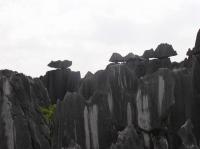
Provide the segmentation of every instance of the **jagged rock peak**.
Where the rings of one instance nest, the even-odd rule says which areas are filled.
[[[137,56],[132,53],[128,53],[124,58],[125,61],[134,60],[136,57]]]
[[[145,50],[142,57],[146,58],[147,59],[151,58],[155,58],[155,53],[153,49],[149,49],[151,50]]]
[[[88,71],[85,76],[84,78],[86,79],[89,78],[93,77],[94,75],[92,72]]]
[[[191,56],[192,54],[192,50],[189,48],[186,54],[187,56]]]
[[[197,34],[196,39],[195,46],[193,50],[193,54],[198,55],[196,54],[200,54],[200,28]]]
[[[132,61],[139,60],[140,61],[145,60],[143,58],[137,55],[132,54],[134,53],[130,53],[128,54],[124,57],[124,61],[129,62],[127,61]]]
[[[177,52],[173,49],[172,45],[166,43],[163,43],[159,44],[157,48],[155,50],[155,57],[159,59],[166,58],[173,56],[176,56],[177,54]]]
[[[113,53],[109,60],[111,62],[118,63],[119,62],[123,62],[124,60],[124,58],[118,53]]]
[[[70,67],[72,65],[72,61],[66,60],[60,61],[62,60],[57,60],[59,61],[52,61],[47,65],[50,67],[54,68],[58,68],[62,69]]]

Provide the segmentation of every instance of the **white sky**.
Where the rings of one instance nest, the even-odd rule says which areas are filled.
[[[113,52],[118,52],[124,55],[130,52],[141,55],[146,50],[152,48],[156,48],[159,43],[166,42],[172,44],[179,55],[172,59],[178,61],[184,59],[187,49],[194,46],[196,34],[200,26],[200,0],[97,0],[8,0],[0,0],[0,69],[12,69],[36,77],[44,74],[48,69],[47,64],[52,60],[61,60],[68,59],[73,61],[72,70],[80,70],[83,76],[89,70],[94,72],[100,69],[104,69],[108,62],[109,58]]]

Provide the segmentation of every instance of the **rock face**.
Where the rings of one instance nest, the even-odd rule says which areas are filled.
[[[192,98],[192,72],[189,70],[185,68],[179,68],[181,69],[177,69],[173,70],[174,81],[175,85],[174,90],[175,103],[172,108],[171,111],[169,121],[170,121],[169,128],[173,131],[177,130],[184,124],[187,119],[191,118],[191,109],[193,101]]]
[[[84,114],[83,116],[84,110],[84,101],[82,97],[76,93],[71,93],[67,92],[65,96],[63,101],[57,100],[57,109],[55,119],[55,129],[52,131],[54,132],[52,144],[53,149],[59,149],[68,147],[71,140],[73,139],[76,143],[81,145],[81,146],[85,145],[84,138],[85,138],[84,129]]]
[[[171,106],[175,103],[174,94],[174,79],[172,76],[172,72],[167,69],[160,69],[159,71],[151,75],[146,76],[141,80],[137,94],[136,102],[137,104],[137,110],[138,116],[137,114],[138,122],[138,126],[143,129],[149,131],[156,128],[161,128],[167,117]]]
[[[169,58],[165,58],[163,59],[157,59],[149,60],[147,64],[146,65],[146,74],[151,74],[157,71],[158,71],[159,68],[167,68],[171,69],[172,65],[171,60]]]
[[[21,74],[14,72],[6,70],[2,70],[0,73],[0,133],[0,149],[37,149],[41,148],[50,149],[50,140],[49,129],[45,122],[39,109],[39,105],[44,105],[49,104],[50,101],[47,93],[45,89],[41,84],[40,80],[34,80]]]
[[[48,65],[49,67],[56,68],[64,69],[70,67],[72,65],[72,61],[66,60],[62,61],[58,60],[59,61],[51,61]]]
[[[77,112],[73,112],[69,115],[65,115],[68,125],[63,126],[62,131],[66,130],[69,135],[69,139],[65,139],[65,143],[69,141],[66,140],[74,139],[82,148],[91,149],[100,149],[109,148],[112,142],[116,141],[117,137],[117,131],[122,130],[129,124],[132,124],[136,118],[134,115],[136,111],[135,106],[135,98],[137,90],[137,79],[132,71],[126,65],[120,64],[122,65],[113,65],[102,71],[99,71],[93,75],[91,75],[82,80],[76,99],[67,95],[67,93],[65,97],[69,100],[73,102],[77,101],[76,105],[83,105],[77,109],[79,112],[79,117],[75,123],[79,124],[78,128],[84,128],[79,130],[75,131],[82,136],[76,138],[73,132],[67,130],[75,130],[76,126],[75,127],[74,121],[70,121],[70,117],[74,117]],[[61,102],[64,107],[56,109],[60,109],[72,111],[77,106],[73,107],[71,103],[69,106],[65,99]],[[58,117],[63,114],[59,114],[56,121],[58,122],[63,119]],[[57,140],[55,138],[55,144],[57,144]],[[63,140],[61,136],[59,140]],[[66,104],[62,103],[65,102]],[[71,126],[71,128],[68,127]]]
[[[197,34],[195,45],[195,46],[193,50],[193,54],[198,55],[200,54],[200,29]]]
[[[155,50],[155,57],[160,59],[165,58],[166,58],[177,55],[176,50],[175,52],[172,46],[173,45],[170,45],[166,43],[164,44],[162,44],[158,45],[158,46]]]
[[[118,138],[116,144],[112,144],[111,148],[109,149],[142,149],[146,148],[144,146],[144,142],[141,140],[143,140],[141,136],[136,130],[133,125],[129,125],[128,127],[127,125],[127,128],[120,132],[119,131]]]
[[[196,139],[192,131],[193,127],[193,126],[190,119],[189,119],[184,123],[186,124],[182,125],[178,132],[178,133],[182,140],[182,145],[183,147],[181,148],[192,149],[199,149],[199,147],[198,147]]]
[[[56,102],[58,99],[61,100],[63,99],[65,94],[67,91],[72,92],[74,92],[78,90],[80,79],[80,72],[74,72],[69,69],[55,69],[57,70],[48,71],[45,76],[44,76],[40,78],[44,84],[47,89],[52,102],[52,103],[56,103]]]
[[[198,115],[198,114],[200,111],[199,107],[200,103],[200,84],[199,86],[200,78],[200,54],[198,52],[200,48],[199,46],[200,36],[200,30],[197,35],[195,46],[194,50],[193,48],[193,53],[194,55],[192,57],[193,62],[192,71],[193,79],[192,77],[193,89],[193,95],[192,112],[192,118],[191,118],[193,126],[194,126],[194,133],[197,139],[198,144],[199,144],[200,138],[200,119]]]
[[[199,128],[200,123],[200,119],[198,115],[198,114],[200,111],[199,107],[200,103],[199,100],[200,102],[200,84],[199,86],[200,78],[200,55],[195,55],[197,56],[193,56],[193,69],[192,67],[193,71],[193,94],[194,98],[192,99],[194,99],[192,107],[192,122],[194,126],[195,134],[198,139],[196,140],[199,140],[200,138],[200,126]]]

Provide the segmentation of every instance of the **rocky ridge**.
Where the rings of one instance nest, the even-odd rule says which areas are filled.
[[[100,70],[95,73],[88,72],[84,78],[80,78],[80,72],[74,72],[69,69],[69,64],[64,65],[61,61],[53,68],[57,69],[49,71],[43,76],[34,79],[25,76],[16,72],[5,70],[0,71],[0,128],[0,149],[68,149],[72,148],[79,149],[127,149],[131,148],[142,149],[199,149],[200,131],[199,105],[200,97],[200,56],[199,52],[200,31],[198,33],[194,49],[189,51],[188,58],[179,63],[171,62],[170,57],[177,54],[171,45],[167,44],[160,44],[155,51],[153,49],[145,51],[142,57],[131,53],[124,57],[117,53],[113,54],[110,59],[110,63],[104,70]],[[52,123],[47,123],[39,107],[44,108],[56,103],[56,109]]]

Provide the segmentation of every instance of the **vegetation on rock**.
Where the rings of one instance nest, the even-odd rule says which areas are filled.
[[[44,117],[47,122],[50,123],[52,122],[53,118],[56,108],[56,104],[52,104],[52,105],[47,106],[49,107],[40,107],[40,110]]]

